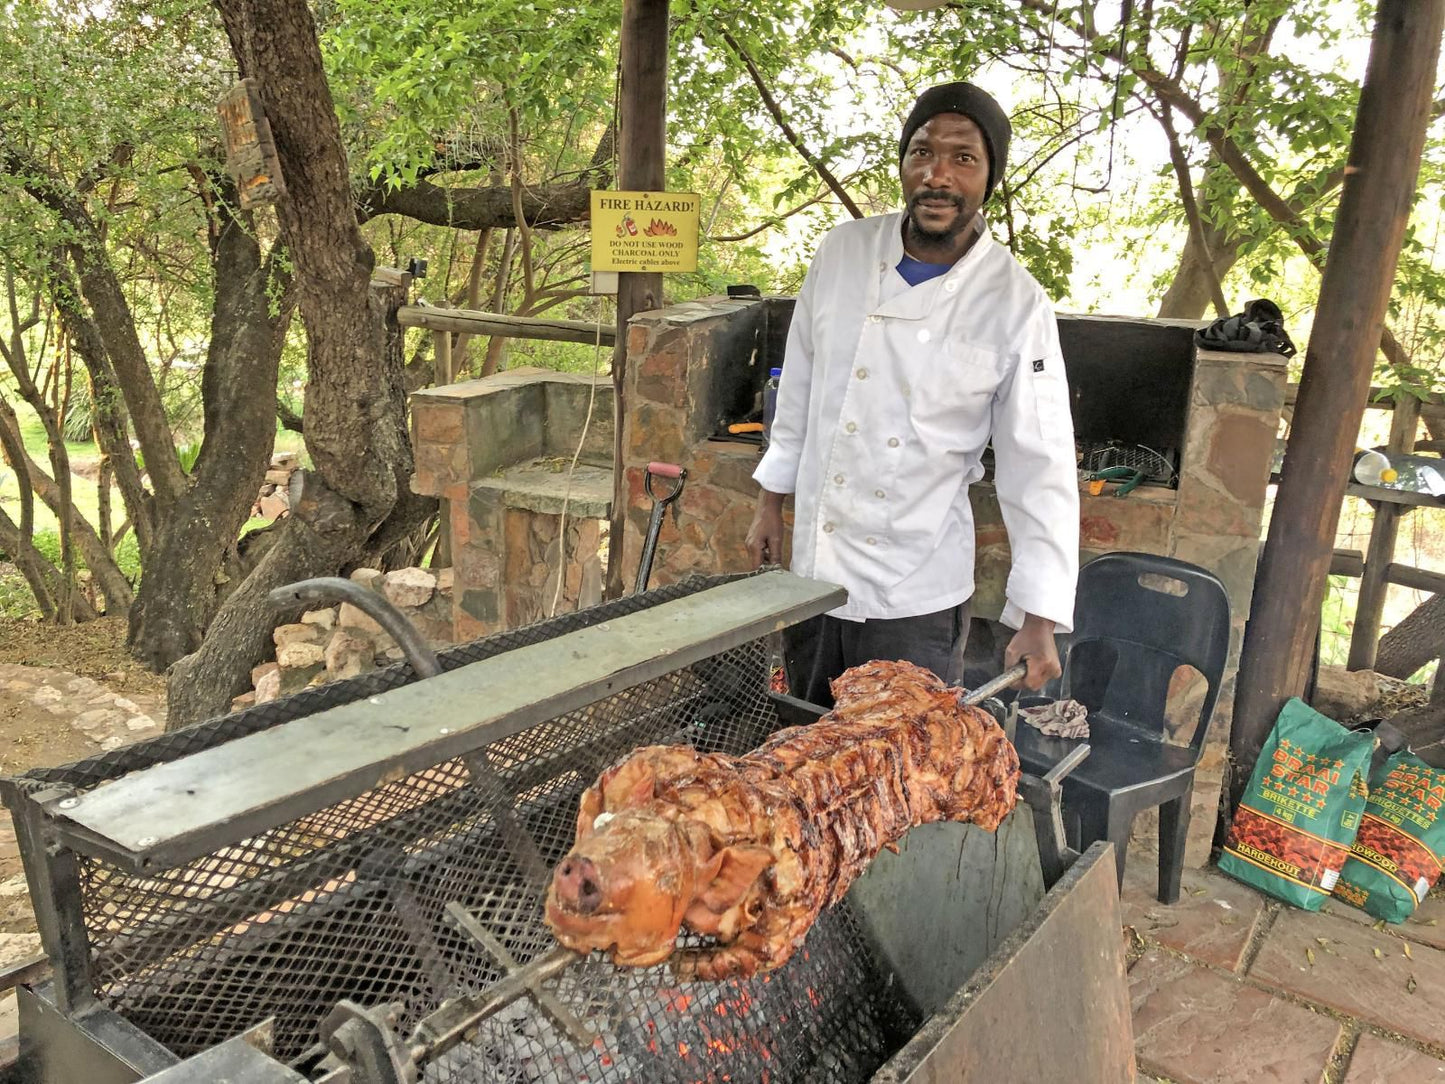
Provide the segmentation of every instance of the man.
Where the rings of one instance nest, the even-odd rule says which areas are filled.
[[[782,561],[784,496],[796,495],[792,570],[849,589],[844,607],[790,630],[783,647],[793,695],[829,706],[828,682],[846,668],[874,659],[904,659],[926,667],[948,682],[959,679],[974,581],[974,525],[967,487],[982,476],[981,454],[992,438],[996,487],[1013,557],[1002,621],[1017,630],[1005,652],[1007,666],[1026,659],[1032,690],[1061,673],[1053,633],[1071,630],[1078,561],[1078,489],[1068,393],[1053,311],[1041,287],[990,235],[980,211],[1003,173],[1010,134],[1008,118],[991,96],[962,81],[933,87],[920,96],[903,128],[898,151],[905,212],[843,223],[823,238],[806,277],[792,319],[768,450],[753,476],[762,486],[747,543],[759,564]]]

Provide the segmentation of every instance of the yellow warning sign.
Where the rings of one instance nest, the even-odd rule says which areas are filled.
[[[663,193],[595,191],[591,191],[591,246],[593,271],[666,272],[688,272],[697,270],[700,224],[700,196],[695,193]]]

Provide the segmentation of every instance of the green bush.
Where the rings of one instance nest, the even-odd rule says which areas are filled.
[[[122,573],[133,583],[138,583],[141,575],[141,564],[138,544],[134,532],[128,532],[115,549],[115,559]],[[59,535],[56,529],[46,529],[35,532],[32,538],[35,548],[59,569],[61,560]],[[78,547],[74,547],[77,571],[88,568]]]

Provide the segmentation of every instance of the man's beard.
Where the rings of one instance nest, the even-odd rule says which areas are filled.
[[[968,214],[966,201],[962,196],[948,192],[932,190],[918,190],[908,201],[908,230],[911,237],[926,246],[948,246],[970,226],[973,216]],[[917,204],[925,199],[948,200],[959,210],[952,223],[944,229],[935,231],[926,229],[919,224],[916,214]]]

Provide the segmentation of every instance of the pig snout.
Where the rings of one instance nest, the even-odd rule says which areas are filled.
[[[554,885],[557,896],[563,904],[582,914],[593,914],[602,903],[602,891],[597,869],[592,861],[584,857],[572,855],[562,861],[555,874]]]

